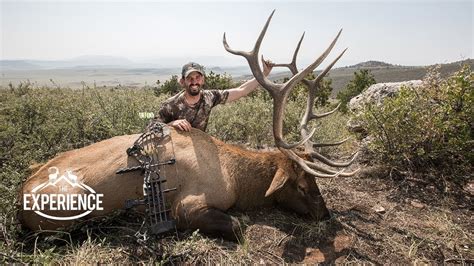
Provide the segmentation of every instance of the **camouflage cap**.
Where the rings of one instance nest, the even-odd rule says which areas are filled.
[[[193,62],[189,62],[182,67],[182,78],[186,78],[190,73],[194,72],[198,72],[204,76],[205,74],[204,67],[197,63]]]

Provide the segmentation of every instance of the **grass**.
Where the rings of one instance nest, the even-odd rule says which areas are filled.
[[[88,221],[67,232],[55,231],[32,232],[20,229],[15,217],[17,192],[22,180],[29,175],[28,166],[35,162],[45,162],[59,152],[118,135],[140,132],[146,123],[138,113],[154,111],[167,96],[156,97],[150,88],[135,89],[120,87],[108,88],[86,87],[80,90],[61,88],[38,88],[27,85],[0,89],[1,103],[0,163],[2,168],[0,177],[0,263],[61,264],[117,263],[130,264],[226,264],[341,263],[395,263],[430,262],[443,263],[452,259],[463,262],[474,257],[469,210],[458,207],[452,197],[459,191],[421,193],[424,187],[407,180],[400,182],[389,176],[388,171],[364,172],[357,177],[317,181],[329,208],[334,214],[331,220],[319,223],[276,209],[253,210],[245,213],[231,211],[242,223],[242,241],[235,243],[206,236],[197,231],[172,232],[159,238],[151,237],[145,241],[135,235],[142,225],[142,216],[134,212],[119,212],[111,216]],[[272,146],[271,130],[268,126],[270,119],[271,101],[256,97],[248,97],[232,104],[219,107],[211,118],[208,132],[221,139],[255,148]],[[317,129],[315,137],[320,142],[333,142],[350,136],[345,127],[348,117],[337,112],[331,116],[312,123]],[[285,126],[285,136],[290,142],[299,139],[298,126],[304,100],[298,99],[289,103]],[[358,146],[354,139],[336,148],[325,148],[320,151],[335,159],[349,156]],[[410,199],[424,199],[426,207],[418,210],[410,205]],[[381,215],[370,210],[377,204],[384,206],[388,211]],[[328,111],[329,107],[317,111]],[[242,117],[248,118],[243,124]]]
[[[156,97],[152,88],[100,87],[87,87],[77,90],[57,86],[51,87],[36,87],[28,82],[20,85],[0,88],[2,107],[0,114],[1,127],[0,144],[2,171],[0,175],[0,195],[1,217],[0,230],[4,243],[0,244],[1,261],[21,261],[35,263],[57,263],[62,261],[77,264],[95,262],[128,261],[132,262],[181,260],[189,262],[189,258],[193,257],[195,261],[220,263],[224,261],[244,261],[251,262],[254,255],[252,240],[245,235],[247,228],[242,228],[244,237],[238,245],[231,245],[231,251],[216,244],[216,240],[201,236],[197,231],[184,239],[172,238],[162,248],[134,243],[133,248],[127,248],[124,244],[137,241],[133,231],[138,231],[137,224],[121,223],[121,218],[114,216],[79,226],[71,232],[44,232],[34,233],[21,230],[16,220],[17,200],[17,192],[23,180],[30,175],[29,166],[36,163],[45,162],[60,152],[84,146],[113,136],[140,132],[149,120],[141,118],[139,113],[148,112],[155,112],[167,95]],[[230,142],[238,143],[244,141],[254,148],[261,144],[272,146],[271,128],[267,126],[260,127],[262,120],[249,120],[244,131],[249,138],[245,139],[234,127],[240,125],[234,122],[250,112],[266,113],[267,119],[271,118],[271,102],[258,96],[254,96],[217,110],[211,119],[210,132],[218,137]],[[286,121],[286,134],[290,140],[296,140],[301,106],[305,104],[301,99],[289,104]],[[334,120],[328,120],[335,128],[339,126],[338,117]],[[332,126],[317,122],[318,126],[326,130]],[[114,234],[123,235],[125,232],[125,238],[117,238]],[[103,234],[102,229],[111,233]],[[321,134],[317,137],[327,137],[326,135]],[[219,135],[227,131],[225,136]],[[111,223],[115,219],[119,221]]]

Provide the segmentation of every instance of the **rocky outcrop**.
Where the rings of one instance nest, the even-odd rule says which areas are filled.
[[[371,86],[357,96],[351,99],[349,103],[349,110],[356,114],[361,110],[366,103],[375,103],[376,105],[380,105],[386,97],[393,97],[397,95],[399,91],[402,87],[417,87],[421,86],[422,82],[421,80],[413,80],[409,81],[398,82],[386,83],[378,83]]]
[[[369,161],[372,155],[368,148],[368,146],[373,140],[371,136],[367,136],[366,130],[358,117],[366,104],[370,104],[381,105],[387,97],[393,97],[397,95],[402,87],[411,87],[416,88],[422,85],[422,80],[411,80],[411,81],[384,83],[380,83],[372,85],[360,94],[350,100],[348,108],[352,114],[352,118],[347,123],[347,127],[349,131],[360,134],[358,135],[363,137],[360,141],[360,150],[359,161]]]
[[[400,82],[384,83],[378,83],[371,86],[357,96],[351,99],[349,103],[349,109],[355,117],[355,119],[350,119],[347,124],[348,130],[352,132],[364,134],[365,130],[361,124],[357,120],[358,113],[360,113],[366,104],[370,103],[378,105],[382,104],[385,98],[389,97],[393,97],[397,95],[402,87],[417,87],[421,86],[422,82],[421,80],[413,80],[409,81]]]

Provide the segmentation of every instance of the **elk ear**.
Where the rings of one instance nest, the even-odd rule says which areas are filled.
[[[289,177],[289,176],[283,169],[279,168],[276,173],[269,188],[268,189],[265,194],[265,197],[267,197],[274,193],[276,191],[282,188],[284,184],[288,181]]]

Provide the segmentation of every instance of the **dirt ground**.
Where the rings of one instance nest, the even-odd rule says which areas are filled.
[[[128,213],[87,224],[72,232],[49,235],[27,233],[21,237],[21,253],[11,255],[9,261],[37,262],[86,263],[141,263],[160,262],[166,264],[198,263],[221,264],[247,263],[270,264],[298,263],[311,264],[357,263],[390,264],[395,263],[404,264],[420,262],[458,264],[474,264],[472,202],[473,196],[472,186],[455,187],[442,182],[431,184],[412,176],[408,178],[398,173],[374,167],[367,167],[355,177],[317,180],[332,216],[330,220],[318,223],[279,209],[265,209],[248,212],[230,212],[240,219],[243,225],[244,238],[239,244],[201,235],[197,232],[173,232],[159,238],[151,237],[146,240],[135,235],[141,224],[142,218],[135,213]]]
[[[454,187],[432,185],[415,178],[407,179],[383,169],[367,168],[357,178],[319,179],[318,183],[333,217],[330,221],[319,223],[312,223],[277,210],[265,210],[246,214],[251,221],[245,233],[253,254],[253,262],[274,263],[325,263],[367,262],[376,264],[425,262],[474,264],[473,239],[472,194]]]

